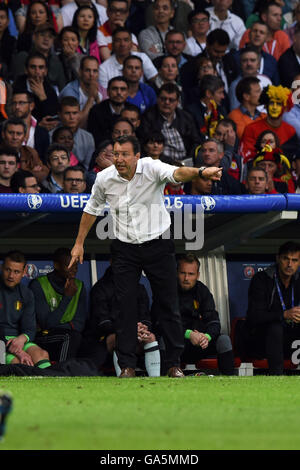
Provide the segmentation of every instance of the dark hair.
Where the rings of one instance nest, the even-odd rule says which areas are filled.
[[[159,70],[160,70],[163,64],[163,63],[166,59],[171,58],[175,60],[176,62],[176,58],[173,56],[169,54],[165,54],[167,55],[158,56],[155,60],[155,65],[158,71]]]
[[[84,180],[86,179],[85,176],[85,171],[80,165],[76,165],[74,166],[70,166],[65,169],[63,173],[63,178],[64,182],[66,180],[66,176],[69,171],[81,172]]]
[[[141,57],[134,55],[134,53],[130,55],[124,59],[123,64],[123,70],[128,61],[133,60],[138,60],[141,64],[143,68],[143,59],[142,61]]]
[[[165,138],[161,131],[154,131],[150,133],[143,138],[143,145],[145,145],[150,142],[166,143],[165,142]]]
[[[279,256],[285,254],[299,252],[300,250],[300,245],[298,242],[288,241],[281,245],[279,248],[278,254]]]
[[[87,5],[82,5],[77,8],[73,16],[72,25],[73,28],[77,30],[78,30],[79,35],[78,18],[79,15],[82,10],[87,9],[93,12],[94,16],[94,21],[93,25],[88,32],[87,37],[90,43],[95,41],[97,36],[98,25],[98,13],[95,7],[91,4],[85,4]]]
[[[274,7],[272,6],[278,7],[282,9],[283,8],[274,1],[269,1],[265,2],[262,2],[262,4],[260,8],[259,15],[261,18],[261,15],[266,13],[268,12],[270,7]]]
[[[227,117],[225,117],[218,122],[216,127],[218,127],[220,125],[225,125],[223,126],[227,127],[231,126],[236,133],[237,129],[237,126],[235,122],[231,119]]]
[[[111,4],[116,2],[119,1],[125,3],[126,3],[127,7],[128,10],[129,8],[128,1],[126,0],[108,0],[107,5],[107,10],[110,10],[111,8]]]
[[[182,35],[182,36],[185,41],[185,35],[183,31],[176,29],[171,29],[166,33],[165,38],[165,43],[169,37],[170,36],[175,35],[173,34],[178,34]]]
[[[245,77],[241,79],[238,83],[236,87],[235,93],[238,100],[241,104],[243,101],[243,97],[244,93],[250,94],[251,90],[251,86],[255,84],[260,84],[259,78],[250,76],[251,77]]]
[[[214,93],[221,88],[224,87],[224,83],[222,79],[220,77],[213,75],[205,75],[199,82],[198,89],[199,91],[199,95],[200,99],[204,97],[205,97],[206,91],[208,90],[212,93]]]
[[[52,142],[55,143],[57,142],[56,138],[57,139],[61,132],[66,130],[70,132],[72,135],[73,137],[73,133],[71,129],[67,126],[61,126],[54,130],[53,134],[52,135]]]
[[[190,26],[192,24],[193,19],[196,15],[201,14],[205,15],[208,19],[209,21],[210,17],[210,13],[207,10],[199,8],[191,11],[190,12],[187,17],[187,19]]]
[[[225,30],[218,28],[217,28],[213,30],[207,35],[206,40],[207,45],[212,45],[216,43],[223,46],[228,45],[229,45],[230,41],[230,38],[228,34]]]
[[[0,156],[6,155],[9,156],[14,156],[16,158],[16,162],[18,162],[19,158],[18,152],[14,149],[8,146],[2,145],[0,145]]]
[[[122,81],[126,83],[126,84],[128,88],[128,83],[127,79],[123,76],[119,75],[120,76],[112,77],[108,82],[107,89],[108,91],[111,85],[114,81]]]
[[[276,148],[280,146],[280,141],[278,136],[275,132],[270,129],[267,129],[259,134],[256,141],[255,147],[257,151],[261,151],[261,145],[263,137],[267,134],[271,134],[274,136],[276,144]]]
[[[62,259],[63,258],[71,256],[71,252],[70,248],[63,247],[59,247],[61,248],[56,249],[53,255],[53,261],[59,263]]]
[[[130,30],[128,28],[119,26],[112,32],[112,40],[114,40],[115,35],[122,32],[129,33],[127,34],[131,37],[129,38],[133,37],[130,35],[132,34]]]
[[[10,185],[13,193],[19,193],[19,188],[21,187],[25,188],[26,186],[26,178],[33,177],[35,176],[29,171],[20,169],[16,172],[15,172],[11,178]]]
[[[179,89],[177,85],[173,83],[169,82],[171,83],[166,83],[161,86],[157,93],[158,96],[160,96],[163,91],[164,91],[169,94],[176,93],[177,98],[179,99],[181,94]]]
[[[126,102],[125,101],[124,106],[121,112],[121,117],[123,111],[129,111],[136,112],[138,115],[139,120],[141,117],[141,111],[139,107],[132,103]]]
[[[114,141],[114,143],[119,143],[120,145],[124,144],[128,142],[131,143],[135,155],[138,153],[140,153],[141,149],[140,143],[136,136],[134,135],[125,135],[121,136]]]
[[[71,26],[66,26],[64,27],[63,27],[59,34],[58,39],[60,43],[61,43],[64,33],[69,32],[74,33],[77,37],[78,41],[80,41],[80,36],[78,30]]]
[[[268,178],[268,176],[266,171],[265,169],[261,167],[255,166],[256,167],[251,167],[247,172],[246,179],[248,182],[249,177],[253,172],[258,171],[259,171],[263,172],[267,182]]]
[[[114,122],[113,127],[112,125],[112,130],[114,129],[115,125],[121,122],[125,122],[130,125],[131,128],[133,133],[135,132],[135,129],[132,123],[129,119],[122,117],[117,118]]]
[[[28,6],[26,14],[24,33],[31,33],[34,31],[35,27],[32,22],[30,16],[31,10],[34,5],[38,3],[42,5],[43,5],[47,14],[47,22],[49,22],[53,28],[54,26],[52,12],[45,2],[40,0],[33,0]]]
[[[113,147],[113,140],[109,139],[104,139],[106,140],[101,141],[94,152],[93,152],[89,165],[89,170],[93,170],[93,167],[94,169],[96,159],[100,152],[102,152],[108,145],[112,145]]]
[[[47,60],[45,56],[41,53],[37,51],[30,54],[26,57],[25,64],[25,69],[28,68],[29,64],[31,60],[36,58],[41,59],[45,62],[46,68],[47,66]]]
[[[258,48],[258,47],[251,45],[246,45],[240,52],[240,57],[245,54],[248,53],[254,53],[260,58],[261,58],[261,54]]]
[[[62,111],[62,108],[65,106],[77,107],[80,108],[79,102],[76,97],[70,96],[63,96],[59,102],[59,111]]]
[[[23,263],[25,267],[27,261],[25,256],[24,253],[18,250],[11,250],[4,255],[3,260],[3,265],[7,259],[9,259],[14,262],[21,263]]]
[[[34,97],[33,93],[30,92],[26,90],[20,91],[22,90],[13,90],[12,96],[14,96],[20,94],[24,94],[26,95],[29,102],[29,103],[33,103],[34,101]]]
[[[200,262],[197,256],[192,253],[185,253],[187,254],[179,255],[179,257],[177,259],[177,266],[179,269],[180,263],[182,263],[183,262],[191,264],[195,262],[197,264],[198,272],[200,267]]]
[[[8,20],[9,18],[9,10],[7,5],[3,3],[1,3],[0,6],[0,11],[4,11],[6,13]]]
[[[17,117],[8,119],[2,123],[2,131],[5,133],[9,125],[20,125],[23,127],[25,135],[27,131],[27,126],[25,122],[20,118],[15,118]]]
[[[52,143],[48,148],[46,152],[45,158],[47,163],[50,163],[50,158],[53,152],[56,151],[64,151],[68,155],[68,159],[70,159],[70,155],[69,152],[65,146],[61,144],[56,143]]]
[[[97,57],[89,55],[87,56],[83,56],[80,62],[80,70],[83,70],[84,64],[86,60],[91,60],[97,62],[98,66],[99,65],[99,61],[98,61]]]
[[[297,23],[294,28],[293,34],[295,35],[296,34],[300,33],[300,24],[298,23]]]

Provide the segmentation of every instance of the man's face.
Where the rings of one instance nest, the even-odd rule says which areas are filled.
[[[191,289],[195,286],[198,279],[198,266],[196,262],[189,263],[181,261],[179,264],[177,272],[178,282],[182,290],[187,291]]]
[[[140,153],[135,154],[131,142],[128,142],[121,144],[117,142],[114,145],[114,164],[120,176],[126,179],[131,180],[135,173],[137,162],[140,157]]]
[[[249,104],[251,104],[253,106],[258,106],[260,97],[262,91],[260,85],[257,83],[250,85],[250,93],[248,94],[249,98]]]
[[[16,157],[7,155],[0,155],[0,177],[5,180],[9,180],[16,171],[17,170],[17,166]]]
[[[49,166],[52,173],[56,175],[61,175],[64,171],[69,165],[69,160],[68,156],[66,152],[62,150],[54,150],[51,155],[49,161],[48,166]]]
[[[178,33],[173,33],[175,34],[170,34],[166,40],[165,41],[165,46],[168,54],[174,57],[178,57],[183,51],[186,45],[185,39],[184,38],[182,34]]]
[[[60,277],[66,280],[69,279],[74,279],[76,276],[78,268],[78,262],[74,262],[70,269],[68,269],[68,266],[70,262],[71,258],[71,256],[63,256],[60,260],[59,262],[54,262],[54,268]]]
[[[279,273],[285,277],[289,277],[294,275],[297,271],[300,266],[300,252],[293,252],[295,253],[291,253],[283,254],[277,257],[277,261],[279,272]]]
[[[298,178],[300,177],[300,158],[297,158],[297,159],[293,161],[292,165],[295,172]]]
[[[223,10],[227,10],[231,7],[232,3],[232,0],[212,0],[212,3],[214,7],[217,11]]]
[[[121,81],[115,80],[117,81],[113,81],[108,89],[108,94],[110,101],[114,104],[119,105],[124,104],[128,96],[128,86],[126,82],[119,80]]]
[[[208,17],[205,14],[201,13],[197,13],[192,19],[191,24],[191,28],[193,35],[206,35],[209,29],[209,21]]]
[[[132,48],[132,40],[131,35],[127,32],[119,32],[114,36],[113,41],[112,47],[114,52],[116,56],[121,58],[129,56]]]
[[[264,160],[259,162],[258,161],[257,167],[262,168],[263,168],[268,175],[270,179],[273,178],[274,174],[275,174],[277,169],[277,165],[274,161]]]
[[[8,27],[9,23],[9,19],[5,11],[0,11],[0,32],[3,32]]]
[[[8,124],[6,131],[2,131],[2,136],[5,143],[15,149],[17,149],[21,148],[23,142],[25,137],[24,127],[21,125]]]
[[[47,74],[47,70],[46,63],[43,59],[39,58],[32,58],[29,62],[27,69],[26,67],[26,72],[28,76],[28,79],[38,80],[39,81],[43,81]]]
[[[140,61],[136,59],[131,59],[126,62],[126,63],[123,68],[123,75],[128,81],[132,83],[136,83],[139,82],[143,75],[143,69],[142,65]]]
[[[114,125],[112,133],[112,138],[113,140],[125,135],[132,135],[133,133],[131,125],[125,121],[120,121]]]
[[[267,12],[261,15],[262,19],[267,25],[270,29],[271,31],[275,31],[280,30],[282,17],[282,8],[278,6],[270,6]]]
[[[134,110],[130,110],[124,109],[121,113],[121,117],[127,119],[131,122],[134,127],[134,129],[137,129],[140,125],[141,122],[139,118],[139,114],[135,111]]]
[[[56,143],[58,143],[65,146],[69,152],[71,152],[73,148],[74,144],[74,141],[73,134],[69,129],[65,129],[60,131],[56,139]]]
[[[228,137],[229,138],[233,140],[233,138],[236,139],[236,133],[232,126],[233,125],[224,125],[221,123],[219,123],[216,128],[216,130],[214,136],[218,141],[225,143]]]
[[[222,101],[225,97],[224,91],[224,87],[222,87],[218,89],[213,93],[213,99],[216,103],[217,105],[221,105]]]
[[[283,105],[281,101],[276,99],[271,99],[269,102],[267,109],[268,114],[271,118],[276,119],[277,119],[283,114],[284,110],[284,109]]]
[[[92,82],[94,82],[98,81],[99,75],[99,66],[97,61],[95,60],[88,60],[88,59],[84,61],[83,67],[80,71],[80,78],[83,83],[85,86],[89,86]]]
[[[129,14],[129,9],[127,5],[123,2],[114,1],[111,4],[107,9],[107,15],[111,24],[113,27],[124,26]]]
[[[4,283],[6,287],[11,288],[13,288],[18,285],[21,281],[25,273],[25,265],[21,262],[15,262],[11,260],[7,257],[2,266],[2,278]]]
[[[80,110],[78,106],[71,106],[65,105],[67,106],[63,106],[63,107],[59,113],[59,116],[63,126],[70,127],[72,131],[77,130],[79,124],[80,118]]]
[[[157,105],[160,113],[165,116],[170,116],[174,114],[177,107],[179,103],[179,100],[175,92],[173,93],[167,93],[166,91],[162,91],[157,98]]]
[[[170,0],[156,0],[156,1],[153,6],[153,10],[154,22],[158,25],[168,23],[174,15],[174,10],[171,6],[171,4]]]
[[[195,192],[200,195],[203,194],[203,195],[207,194],[211,194],[212,190],[212,184],[213,184],[212,180],[208,180],[200,177],[198,176],[197,178],[193,180],[193,192],[195,195]]]
[[[219,153],[217,144],[214,142],[205,142],[202,146],[202,150],[201,152],[204,163],[207,166],[214,166],[219,167],[220,162],[223,156],[223,153]]]
[[[220,62],[225,55],[228,45],[221,45],[216,42],[211,45],[208,45],[208,43],[206,48],[210,58],[211,58],[214,63]]]
[[[81,171],[77,171],[69,170],[65,176],[63,187],[65,193],[71,193],[75,194],[82,193],[84,192],[86,188],[86,184],[85,182],[83,173]]]
[[[41,189],[35,177],[33,176],[34,177],[29,177],[25,178],[25,186],[19,188],[20,193],[28,193],[35,194],[39,193]]]
[[[52,32],[50,31],[41,31],[43,32],[38,32],[33,34],[33,41],[36,49],[41,52],[44,53],[48,53],[52,47],[54,43],[54,36]]]
[[[267,180],[266,176],[264,172],[259,170],[256,170],[251,172],[249,176],[247,178],[245,185],[249,193],[255,195],[262,194],[266,193],[267,189]]]
[[[251,76],[256,76],[258,71],[260,62],[258,56],[253,52],[247,52],[249,53],[244,53],[241,58],[241,64],[242,74],[244,77]]]
[[[23,119],[27,118],[32,111],[34,107],[34,104],[29,102],[28,99],[27,95],[23,93],[19,93],[21,94],[14,94],[11,102],[12,112],[13,116],[19,118]]]
[[[252,27],[249,33],[250,43],[255,46],[259,48],[263,46],[266,41],[268,33],[268,26],[256,23],[252,26]]]

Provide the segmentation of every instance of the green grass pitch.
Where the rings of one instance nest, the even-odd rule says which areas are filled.
[[[299,399],[300,376],[270,377],[261,376],[247,377],[226,377],[218,376],[211,378],[205,377],[188,377],[184,379],[152,378],[119,379],[114,377],[68,378],[0,377],[0,389],[8,391],[12,394],[14,401],[13,409],[8,419],[6,437],[0,444],[0,450],[149,450],[180,450],[295,449],[300,450],[300,408]]]

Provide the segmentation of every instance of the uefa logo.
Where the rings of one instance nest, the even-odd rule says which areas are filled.
[[[252,279],[252,277],[253,277],[255,273],[255,269],[251,266],[246,266],[244,269],[244,276],[248,279]]]
[[[25,277],[31,280],[36,278],[38,275],[38,269],[36,265],[34,264],[27,264],[26,266],[25,273]]]
[[[204,196],[202,197],[201,198],[201,204],[204,210],[209,211],[213,210],[215,208],[216,204],[216,202],[214,198],[210,196]]]
[[[30,209],[35,210],[39,209],[41,206],[43,201],[41,196],[40,196],[36,194],[30,194],[31,195],[28,195],[27,199],[28,207],[29,205]]]

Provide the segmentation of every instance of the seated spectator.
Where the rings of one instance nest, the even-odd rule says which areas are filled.
[[[77,99],[71,96],[66,96],[61,99],[59,106],[59,113],[60,125],[69,127],[73,133],[74,143],[73,151],[80,164],[87,170],[89,166],[90,159],[95,149],[94,139],[91,133],[79,127],[81,117],[79,103]],[[51,132],[51,138],[53,133]]]
[[[42,192],[56,193],[63,191],[64,176],[64,172],[66,168],[70,166],[70,158],[69,153],[66,147],[60,144],[53,143],[49,147],[47,151],[46,157],[48,166],[50,171],[46,179],[42,180]]]
[[[284,359],[291,359],[294,350],[292,346],[295,339],[299,340],[300,334],[299,330],[300,310],[300,287],[298,269],[300,265],[300,244],[290,241],[280,246],[276,259],[276,263],[265,270],[260,271],[252,277],[248,292],[248,306],[246,319],[237,338],[238,350],[242,357],[248,357],[262,359],[267,358],[269,375],[283,375]]]
[[[195,195],[208,195],[212,194],[213,189],[212,188],[212,181],[199,176],[198,176],[193,180],[192,180],[190,184],[185,184],[184,187],[186,194]]]
[[[266,171],[261,167],[257,166],[252,168],[248,170],[245,183],[244,182],[245,189],[247,194],[255,195],[259,195],[268,193],[268,175]]]
[[[107,90],[108,95],[108,99],[103,101],[100,103],[93,106],[89,113],[88,119],[87,130],[93,135],[96,146],[104,139],[110,139],[113,125],[115,121],[119,116],[124,107],[128,94],[128,86],[127,82],[123,76],[113,77],[109,82]]]
[[[130,4],[132,3],[125,0],[109,0],[107,6],[107,15],[108,19],[103,23],[99,26],[98,31],[97,38],[100,54],[101,61],[105,61],[111,56],[113,47],[112,46],[112,33],[119,27],[126,27],[126,23],[128,19],[130,10]],[[132,40],[132,51],[136,51],[139,50],[138,45],[138,41],[135,35],[132,32],[131,36]]]
[[[53,258],[54,270],[46,275],[38,277],[32,281],[29,286],[34,296],[35,312],[38,329],[36,337],[36,343],[48,351],[51,361],[63,361],[75,357],[80,346],[81,340],[81,335],[86,323],[87,317],[86,292],[85,287],[83,282],[76,278],[77,270],[77,263],[73,264],[69,270],[68,267],[71,258],[70,249],[66,248],[58,248],[55,252]]]
[[[16,10],[15,13],[16,22],[19,33],[23,33],[26,22],[26,16],[28,8],[28,4],[30,4],[32,0],[22,0],[21,5],[21,7]],[[53,23],[58,32],[60,31],[63,25],[62,20],[60,9],[60,2],[56,0],[51,0],[48,2],[42,2],[48,4],[50,10],[52,15]],[[65,0],[68,1],[70,0]]]
[[[49,359],[48,353],[33,343],[36,333],[36,323],[34,307],[34,299],[31,290],[20,282],[25,274],[26,260],[23,253],[16,250],[8,252],[4,257],[0,278],[0,296],[1,300],[0,317],[1,328],[5,336],[6,350],[6,364],[15,364],[19,363],[31,366],[34,365],[42,369],[51,366]]]
[[[35,107],[33,111],[33,116],[36,118],[40,125],[44,125],[43,118],[57,115],[58,105],[58,101],[56,92],[47,79],[48,70],[46,57],[42,53],[35,52],[27,57],[25,63],[25,74],[18,77],[13,84],[13,91],[21,93],[28,91],[34,95],[34,99]]]
[[[161,86],[166,83],[172,83],[176,84],[181,93],[182,87],[178,83],[179,71],[177,63],[175,57],[168,55],[164,56],[159,56],[161,57],[157,59],[156,64],[158,70],[158,74],[155,78],[151,85],[154,89],[157,94]],[[180,108],[182,105],[180,102]]]
[[[241,75],[236,78],[231,84],[228,92],[230,103],[230,111],[237,108],[239,104],[239,102],[236,96],[236,89],[237,85],[242,78],[249,77],[255,77],[259,79],[261,90],[269,85],[273,85],[271,81],[267,76],[258,73],[260,66],[261,56],[259,52],[254,47],[248,46],[242,50],[240,54],[241,70]],[[264,110],[263,106],[258,108],[260,112],[263,112]]]
[[[184,33],[182,31],[171,29],[166,33],[165,40],[165,51],[166,49],[165,55],[173,56],[176,60],[179,71],[183,65],[190,59],[190,56],[185,53],[184,51],[186,47],[186,42]],[[154,65],[156,66],[158,60],[159,62],[159,57],[153,60]]]
[[[207,10],[195,9],[188,14],[188,20],[191,32],[192,35],[186,40],[186,47],[185,52],[192,56],[196,56],[201,53],[203,53],[206,47],[206,38],[209,30],[210,24],[210,15]]]
[[[20,169],[14,173],[11,179],[11,189],[13,193],[27,193],[36,194],[41,192],[41,188],[37,181],[36,177],[29,171]]]
[[[45,163],[45,157],[46,151],[49,146],[50,141],[48,131],[42,126],[38,125],[37,120],[33,117],[32,113],[34,109],[34,95],[30,92],[26,91],[22,93],[17,92],[13,93],[12,97],[11,106],[11,118],[17,118],[22,119],[25,123],[27,127],[27,130],[23,144],[23,145],[27,145],[35,149],[39,155],[42,161]]]
[[[290,41],[292,45],[294,41],[294,37],[295,29],[300,23],[300,5],[298,1],[299,0],[295,0],[297,1],[293,2],[293,7],[292,11],[289,12],[284,15],[284,19],[288,20],[287,21],[284,28],[290,40]],[[287,19],[287,15],[289,18]]]
[[[287,34],[283,31],[281,31],[282,7],[273,1],[271,1],[266,3],[264,8],[260,15],[261,20],[268,26],[268,37],[263,47],[263,50],[270,54],[278,61],[281,56],[290,46],[290,42]],[[242,48],[249,42],[249,34],[250,30],[248,28],[244,33],[242,37],[240,42],[239,47]]]
[[[155,160],[163,158],[163,153],[164,149],[165,139],[164,135],[159,131],[154,131],[152,132],[151,132],[143,138],[143,156],[148,157],[150,157]]]
[[[174,2],[173,7],[175,12],[172,20],[172,24],[176,30],[181,31],[187,36],[189,32],[189,24],[187,19],[188,15],[194,7],[189,3],[181,0],[177,2]],[[154,13],[153,9],[154,6],[153,1],[146,6],[145,14],[146,26],[154,25]]]
[[[14,149],[8,147],[0,146],[0,193],[9,193],[13,192],[11,186],[11,179],[14,174],[17,170],[18,154]]]
[[[79,78],[79,74],[80,62],[82,58],[82,54],[78,52],[80,38],[79,34],[77,30],[70,26],[65,26],[60,32],[58,39],[58,46],[60,51],[57,56],[60,61],[61,61],[63,68],[65,80],[65,84],[71,82]]]
[[[133,125],[128,119],[120,117],[114,123],[111,136],[112,140],[115,140],[122,136],[127,135],[133,135],[135,134],[135,130]]]
[[[228,118],[232,119],[236,123],[237,129],[237,134],[239,139],[241,139],[244,132],[246,126],[252,122],[266,117],[266,114],[259,111],[258,109],[260,96],[262,92],[259,79],[253,76],[249,76],[241,79],[238,83],[235,90],[236,97],[240,105],[234,109],[229,113]]]
[[[293,78],[292,87],[292,98],[294,106],[288,111],[284,112],[283,117],[283,121],[291,125],[295,130],[299,140],[300,138],[300,84],[300,73]]]
[[[31,171],[40,183],[48,174],[48,168],[42,162],[36,150],[28,145],[23,145],[27,130],[27,127],[23,120],[18,118],[13,118],[4,122],[2,126],[2,142],[3,144],[12,148],[17,152],[19,165],[21,169]]]
[[[201,146],[201,152],[198,152],[195,161],[195,167],[199,168],[203,165],[207,167],[221,167],[221,161],[224,156],[224,147],[222,143],[214,138],[208,138]],[[222,195],[237,194],[241,194],[242,189],[241,185],[237,179],[230,175],[227,171],[223,171],[221,179],[218,181],[213,181],[212,186],[211,194]],[[187,194],[191,191],[186,190]]]
[[[74,146],[74,138],[72,130],[68,127],[64,126],[61,126],[54,130],[53,134],[52,135],[52,143],[55,143],[63,145],[68,150],[70,157],[70,166],[75,166],[79,164],[79,162],[77,158],[72,151],[72,150]]]
[[[283,113],[291,109],[293,105],[291,98],[291,94],[290,90],[281,86],[276,87],[272,85],[264,89],[260,97],[260,103],[266,106],[267,112],[267,116],[264,118],[251,123],[246,126],[240,144],[240,153],[243,157],[245,163],[253,159],[256,153],[256,149],[255,147],[258,136],[265,130],[275,131],[280,141],[280,146],[283,152],[291,162],[294,154],[297,153],[299,146],[299,141],[295,129],[289,124],[283,121]]]
[[[292,163],[293,172],[293,176],[296,188],[295,191],[298,195],[300,192],[300,153],[296,154]]]
[[[85,175],[85,171],[79,166],[70,166],[65,169],[63,175],[63,188],[62,192],[65,193],[78,194],[88,192],[86,191],[87,187]]]
[[[153,16],[154,24],[149,26],[141,31],[138,38],[141,51],[145,52],[150,58],[152,60],[166,53],[165,42],[166,33],[173,28],[171,24],[172,19],[175,13],[174,6],[172,0],[154,0],[153,5]]]
[[[131,103],[127,102],[126,102],[121,112],[120,117],[127,119],[131,122],[134,127],[135,131],[135,133],[137,133],[141,123],[141,112],[139,108],[135,105]]]
[[[126,58],[123,63],[123,74],[128,84],[128,93],[127,102],[134,104],[139,107],[140,111],[142,113],[151,106],[155,105],[156,101],[156,94],[152,87],[142,82],[143,72],[143,61],[140,57],[132,55]]]
[[[202,138],[201,134],[197,130],[193,116],[187,112],[178,108],[180,93],[176,85],[169,83],[162,86],[159,90],[156,105],[152,107],[143,114],[139,134],[146,135],[153,131],[161,131],[165,138],[165,155],[173,159],[182,160],[191,156],[196,146],[201,143]]]
[[[235,122],[228,118],[223,118],[217,125],[214,135],[215,139],[223,143],[224,149],[224,156],[221,162],[222,168],[226,171],[232,176],[240,182],[242,178],[242,157],[238,154],[239,141],[237,137],[236,127]]]
[[[199,82],[204,76],[209,75],[217,75],[216,69],[211,59],[208,58],[202,55],[196,57],[195,64],[196,75]]]
[[[101,61],[97,39],[97,13],[95,7],[88,4],[86,4],[78,7],[78,8],[74,14],[72,24],[73,28],[78,31],[80,40],[77,52],[90,56],[94,56],[100,64]]]
[[[238,49],[240,41],[246,29],[243,20],[238,16],[232,13],[229,9],[233,1],[213,0],[213,7],[208,7],[207,10],[210,15],[210,31],[220,28],[226,31],[230,38],[230,42],[229,49]]]
[[[177,274],[178,288],[179,308],[182,320],[184,333],[184,350],[180,360],[187,364],[194,364],[201,359],[213,356],[217,356],[219,371],[225,375],[234,375],[234,357],[231,342],[229,336],[221,333],[221,325],[218,312],[217,313],[214,300],[210,291],[202,282],[198,280],[199,274],[200,262],[194,254],[188,253],[179,257]]]
[[[92,56],[86,56],[82,58],[80,63],[79,78],[69,83],[64,87],[59,96],[60,101],[64,96],[73,96],[78,100],[81,112],[80,125],[81,128],[86,128],[88,116],[89,112],[94,105],[99,103],[107,98],[107,91],[99,83],[99,64],[96,58]]]
[[[79,6],[88,4],[93,6],[96,8],[98,15],[98,27],[104,23],[107,19],[106,8],[101,4],[97,3],[93,0],[76,0],[63,5],[61,9],[61,13],[63,22],[63,26],[71,26],[74,15]]]
[[[6,66],[7,70],[9,69],[10,63],[13,56],[15,52],[16,44],[16,38],[10,34],[9,29],[9,10],[6,4],[1,3],[0,6],[0,54],[1,60]]]
[[[87,173],[86,180],[89,187],[91,187],[94,183],[98,172],[102,171],[104,169],[113,164],[113,144],[112,140],[103,140],[99,145],[95,151],[93,155],[90,163],[89,172]]]
[[[114,77],[122,75],[123,65],[124,61],[128,56],[133,55],[140,57],[143,62],[143,73],[146,80],[152,80],[157,76],[157,71],[150,58],[145,53],[139,52],[132,52],[132,43],[131,34],[129,30],[123,27],[117,27],[113,33],[112,40],[113,54],[100,65],[100,70],[99,81],[102,86],[107,89],[109,80]]]
[[[281,56],[278,62],[278,66],[279,70],[281,84],[286,87],[291,88],[294,80],[295,75],[300,75],[300,66],[299,62],[300,52],[300,25],[297,25],[295,29],[294,36],[294,41],[291,47],[284,52]]]
[[[117,376],[120,376],[121,370],[118,364],[116,353],[114,353],[116,342],[116,334],[118,326],[118,320],[119,314],[118,309],[114,295],[114,290],[112,270],[110,265],[102,278],[98,280],[91,290],[90,296],[91,302],[90,315],[87,327],[85,331],[84,338],[80,354],[85,357],[92,357],[99,368],[107,361],[108,357],[114,355],[113,360]],[[151,331],[151,320],[149,308],[149,299],[145,287],[141,284],[138,285],[137,312],[138,316],[137,331],[137,351],[138,356],[145,355],[145,366],[149,376],[160,376],[160,354],[158,344],[154,335]]]

